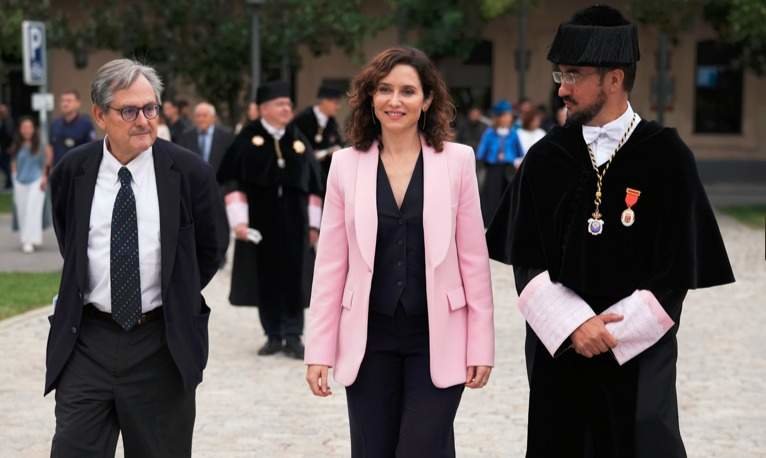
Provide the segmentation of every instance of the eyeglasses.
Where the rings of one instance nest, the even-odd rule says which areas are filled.
[[[155,119],[159,114],[159,105],[155,103],[151,103],[142,107],[128,106],[120,108],[116,108],[109,106],[106,108],[119,112],[123,120],[129,122],[135,121],[137,119],[139,111],[142,112],[146,119]]]
[[[581,79],[588,76],[599,72],[594,72],[585,74],[570,72],[553,71],[552,76],[555,83],[560,84],[574,85]]]

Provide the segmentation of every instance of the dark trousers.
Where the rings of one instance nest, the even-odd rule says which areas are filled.
[[[86,308],[81,325],[81,332],[74,350],[58,381],[55,397],[56,426],[51,452],[51,458],[99,458],[114,457],[119,432],[122,432],[125,458],[162,458],[191,457],[192,436],[195,417],[195,390],[184,390],[180,376],[167,347],[163,318],[140,325],[128,332],[124,331],[106,315],[88,313]]]
[[[350,425],[352,458],[440,458],[455,457],[453,424],[464,387],[462,383],[442,390],[434,386],[430,377],[427,315],[407,316],[400,304],[394,317],[372,312],[369,319],[367,348],[356,381],[346,389]]]
[[[5,180],[4,189],[11,189],[13,182],[10,167],[10,157],[7,151],[5,151],[0,148],[0,171],[2,171],[5,176]]]
[[[299,311],[293,308],[281,307],[260,306],[258,309],[260,321],[266,335],[270,338],[280,339],[286,337],[297,337],[302,334],[304,323],[304,314],[302,306]]]

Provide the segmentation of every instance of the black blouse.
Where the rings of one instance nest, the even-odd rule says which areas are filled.
[[[393,317],[398,305],[402,306],[407,315],[423,315],[427,313],[426,283],[425,276],[425,254],[423,224],[423,158],[421,152],[406,191],[401,208],[397,207],[396,201],[382,162],[378,163],[376,194],[377,198],[378,225],[374,267],[370,299],[371,310]]]

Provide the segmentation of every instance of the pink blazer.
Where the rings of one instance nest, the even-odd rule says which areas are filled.
[[[424,179],[424,205],[423,216],[426,262],[427,301],[430,338],[430,374],[435,387],[446,387],[466,382],[466,366],[494,365],[494,334],[493,305],[489,263],[480,206],[473,150],[468,146],[446,142],[441,153],[423,143]],[[305,354],[305,363],[332,366],[335,380],[343,386],[353,384],[366,349],[369,305],[377,232],[376,182],[379,151],[375,143],[366,153],[349,147],[334,153],[329,175],[315,267],[308,321]]]

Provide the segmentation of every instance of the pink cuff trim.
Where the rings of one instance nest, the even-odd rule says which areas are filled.
[[[531,280],[521,293],[518,304],[520,310],[525,319],[551,355],[553,356],[566,339],[583,323],[596,315],[586,302],[570,289],[558,283],[552,283],[547,270]]]

